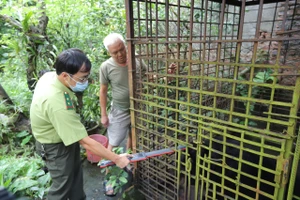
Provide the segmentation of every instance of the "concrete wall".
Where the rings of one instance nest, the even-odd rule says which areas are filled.
[[[279,35],[278,36],[276,32],[281,30],[283,17],[285,10],[285,3],[278,3],[278,5],[274,4],[267,4],[263,6],[262,21],[259,28],[259,38],[264,38],[293,37],[300,36],[300,31],[289,34]],[[300,40],[290,40],[282,43],[282,47],[280,55],[280,64],[293,66],[294,68],[300,68]],[[268,41],[266,42],[260,42],[258,45],[258,55],[255,59],[256,62],[263,63],[267,63],[274,64],[278,53],[278,42],[274,41],[272,42]],[[245,14],[245,22],[243,28],[243,39],[251,39],[255,38],[255,33],[257,29],[258,9],[260,8],[257,6],[247,7],[247,11]],[[288,5],[287,19],[284,25],[285,31],[292,30],[300,30],[300,0],[295,1],[290,1]],[[241,58],[241,62],[246,63],[251,63],[253,56],[253,47],[254,43],[244,42],[242,45]],[[281,84],[288,85],[294,85],[296,76],[288,76],[285,74],[293,74],[297,73],[297,69],[291,70],[283,70],[280,72],[286,75],[278,77]]]

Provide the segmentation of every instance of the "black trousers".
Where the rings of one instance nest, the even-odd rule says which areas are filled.
[[[48,200],[85,200],[86,196],[83,189],[83,175],[80,154],[80,147],[78,142],[68,146],[66,146],[62,143],[52,144],[43,144],[36,142],[36,146],[38,154],[41,155],[41,152],[45,152],[46,161],[45,162],[48,169],[50,173],[52,179],[52,183],[47,197]]]

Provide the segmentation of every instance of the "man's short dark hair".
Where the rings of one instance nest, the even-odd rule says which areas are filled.
[[[79,49],[75,48],[71,48],[64,51],[57,57],[55,62],[54,67],[56,70],[57,75],[59,75],[63,72],[66,72],[70,74],[75,74],[79,71],[83,72],[87,72],[90,71],[91,67],[91,63],[84,53],[84,52]]]

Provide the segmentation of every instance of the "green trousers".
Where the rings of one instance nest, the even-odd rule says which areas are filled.
[[[50,173],[52,180],[52,184],[48,193],[47,200],[85,200],[86,196],[83,189],[83,175],[80,154],[80,147],[78,142],[68,146],[66,146],[62,143],[52,144],[43,144],[43,145],[36,141],[36,146],[38,154],[41,155],[41,152],[45,152],[46,161],[45,162],[48,169]]]

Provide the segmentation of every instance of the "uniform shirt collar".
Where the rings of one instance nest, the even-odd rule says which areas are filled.
[[[66,92],[71,95],[71,98],[75,97],[75,96],[74,92],[67,87],[62,83],[60,81],[58,78],[58,75],[56,75],[54,79],[54,86],[63,92]]]

